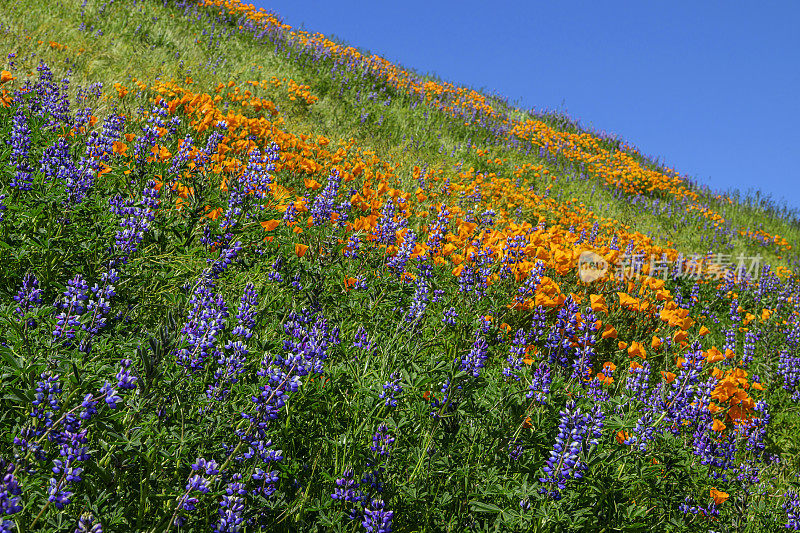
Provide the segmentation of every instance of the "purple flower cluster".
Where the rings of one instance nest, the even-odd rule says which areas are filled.
[[[566,488],[566,482],[571,479],[581,479],[586,466],[580,456],[588,452],[590,446],[596,446],[603,426],[604,416],[598,404],[589,414],[582,414],[580,410],[576,408],[574,402],[569,402],[560,413],[559,431],[555,443],[543,468],[544,476],[540,477],[539,481],[547,486],[540,489],[540,493],[545,494],[555,500],[561,499],[561,491]]]
[[[123,200],[118,194],[110,199],[111,211],[122,218],[120,222],[121,230],[117,231],[115,238],[115,247],[120,255],[119,261],[126,263],[131,254],[137,250],[137,246],[142,242],[144,235],[149,229],[155,217],[155,211],[158,205],[159,193],[153,180],[149,180],[143,191],[137,205],[130,199]]]
[[[364,509],[364,516],[362,524],[367,533],[391,533],[391,528],[393,512],[385,510],[385,505],[382,499],[374,499],[369,506]]]
[[[526,396],[529,399],[533,399],[538,403],[542,405],[546,404],[550,389],[552,378],[549,364],[545,361],[540,361],[531,379],[529,386],[529,390]]]
[[[114,283],[120,280],[117,271],[112,268],[107,272],[103,273],[100,280],[101,286],[96,283],[90,288],[92,295],[87,304],[86,309],[86,313],[90,315],[86,323],[82,325],[82,329],[87,332],[87,336],[82,340],[80,349],[86,353],[90,353],[92,336],[96,335],[107,325],[106,316],[110,310],[110,304],[111,300],[116,294]]]
[[[525,330],[520,328],[517,331],[511,345],[507,359],[508,365],[503,370],[503,375],[519,381],[521,379],[516,373],[522,369],[523,361],[522,361],[525,355],[526,343],[526,334]]]
[[[103,533],[102,524],[93,515],[89,514],[84,514],[79,518],[77,526],[73,533]]]
[[[334,213],[342,214],[341,210],[346,209],[347,204],[343,202],[338,206],[336,204],[336,199],[338,195],[341,182],[341,177],[338,169],[333,169],[329,176],[328,182],[319,195],[314,200],[309,210],[312,217],[314,225],[322,225],[330,221],[331,217]]]
[[[203,458],[198,458],[196,462],[191,465],[192,473],[189,477],[185,489],[186,492],[178,499],[178,510],[182,513],[185,511],[192,511],[196,510],[196,506],[199,502],[199,498],[193,495],[194,493],[207,494],[210,490],[211,486],[211,482],[215,476],[219,474],[218,465],[214,460],[207,461]],[[182,524],[185,520],[185,515],[181,514],[176,520],[175,524]]]
[[[783,379],[783,388],[792,395],[793,401],[800,401],[800,358],[787,350],[783,350],[779,353],[778,362],[778,375]]]
[[[399,245],[395,254],[387,260],[386,264],[389,270],[399,277],[405,272],[408,261],[411,257],[414,248],[416,244],[416,235],[413,231],[408,230],[404,238],[403,243]]]
[[[399,373],[392,373],[389,378],[389,381],[383,384],[382,388],[383,390],[378,397],[383,400],[386,407],[397,407],[397,400],[395,395],[403,393],[403,387],[400,385],[401,377]]]
[[[190,310],[186,321],[181,331],[188,346],[176,351],[176,361],[192,373],[203,371],[207,358],[212,357],[216,360],[220,359],[221,354],[217,346],[217,338],[222,332],[225,326],[225,320],[228,316],[228,310],[223,298],[213,292],[213,285],[201,281],[197,285],[194,293],[189,302]]]
[[[469,353],[461,360],[460,367],[461,370],[470,374],[475,378],[479,377],[481,369],[484,367],[488,354],[489,347],[487,342],[481,335],[481,331],[476,331],[475,339]]]
[[[400,216],[396,216],[396,207],[393,200],[388,198],[382,208],[381,214],[374,229],[372,234],[376,239],[379,244],[392,245],[396,244],[396,232],[401,229],[407,226],[407,218]]]
[[[31,132],[28,125],[28,120],[23,110],[21,108],[14,116],[12,120],[12,126],[10,138],[8,142],[11,147],[10,163],[16,167],[16,171],[9,184],[13,188],[23,191],[28,191],[32,189],[33,177],[32,170],[29,160],[29,153],[31,146]]]
[[[220,518],[213,529],[214,533],[237,533],[241,531],[241,527],[244,521],[242,514],[244,510],[244,496],[248,493],[241,481],[241,475],[237,473],[233,475],[233,480],[226,485],[225,493],[219,503],[220,507],[218,511]]]
[[[395,441],[395,437],[390,434],[388,428],[385,423],[382,423],[372,437],[373,444],[371,446],[371,450],[379,456],[389,456],[390,448]]]
[[[56,338],[74,339],[77,326],[81,325],[79,318],[86,310],[86,301],[88,298],[88,284],[79,273],[72,279],[68,281],[67,288],[63,294],[63,299],[55,305],[63,310],[56,316],[57,324],[52,335]]]
[[[800,531],[800,495],[795,491],[790,490],[785,494],[786,500],[782,506],[782,507],[786,514],[787,518],[786,528],[792,531]]]
[[[38,280],[35,276],[29,272],[24,276],[22,285],[14,297],[17,304],[14,312],[19,318],[20,324],[25,318],[27,313],[35,307],[41,304],[41,291]],[[27,322],[29,327],[35,327],[35,323],[32,319]]]
[[[17,479],[14,474],[15,469],[15,465],[0,458],[0,532],[10,532],[16,529],[15,525],[11,520],[7,520],[6,517],[20,512],[23,508],[21,502],[21,498],[22,490]]]

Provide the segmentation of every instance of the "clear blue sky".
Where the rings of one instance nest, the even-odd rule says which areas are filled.
[[[516,2],[436,1],[371,2],[272,0],[255,0],[256,6],[277,12],[290,25],[336,37],[423,73],[434,73],[451,82],[505,95],[523,107],[564,111],[583,124],[618,135],[686,175],[717,190],[757,188],[800,209],[800,1],[767,2],[709,2],[689,1],[581,2],[522,0]]]

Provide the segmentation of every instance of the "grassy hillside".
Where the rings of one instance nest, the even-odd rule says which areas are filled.
[[[279,17],[234,1],[47,1],[13,3],[0,11],[2,101],[0,107],[0,425],[3,531],[220,531],[707,530],[758,531],[797,528],[800,376],[797,213],[759,194],[717,193],[642,155],[630,142],[583,129],[568,117],[517,109],[501,98],[416,73],[367,52],[289,27]]]

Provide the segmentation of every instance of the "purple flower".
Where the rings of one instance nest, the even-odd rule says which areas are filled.
[[[10,163],[16,167],[16,172],[9,184],[12,188],[16,188],[22,191],[27,191],[32,189],[33,178],[32,169],[28,160],[31,143],[31,132],[28,126],[28,120],[21,108],[14,116],[12,120],[12,126],[9,143],[11,147]]]
[[[88,285],[79,273],[72,279],[68,281],[66,291],[64,292],[62,301],[55,305],[63,310],[57,317],[57,324],[52,336],[56,338],[66,337],[68,339],[74,339],[75,335],[75,329],[80,325],[79,316],[85,312],[85,302],[88,298]]]
[[[791,490],[785,493],[786,500],[782,507],[786,513],[787,519],[786,528],[793,531],[800,531],[800,495],[795,491]]]
[[[603,426],[604,415],[597,404],[590,414],[582,414],[580,410],[576,408],[574,402],[569,402],[560,413],[559,431],[553,448],[543,468],[544,476],[540,477],[539,481],[547,486],[539,491],[555,500],[561,499],[561,491],[565,489],[567,480],[582,478],[586,465],[583,461],[581,456],[588,451],[588,446],[596,446]]]
[[[359,484],[354,477],[354,473],[352,469],[348,469],[343,472],[342,476],[335,481],[336,487],[331,496],[331,499],[354,503],[360,501],[363,497],[360,491],[358,490]]]
[[[21,498],[22,490],[17,479],[14,474],[15,469],[15,465],[0,458],[0,531],[12,531],[14,527],[14,523],[3,518],[17,513],[23,509],[21,502]]]
[[[371,447],[371,450],[380,456],[388,456],[390,447],[394,443],[395,439],[390,433],[386,424],[381,424],[375,433],[372,438],[373,443]]]
[[[240,300],[240,305],[236,317],[238,322],[232,331],[232,335],[237,335],[247,339],[252,338],[252,329],[255,325],[255,317],[257,312],[258,300],[258,295],[253,284],[249,282],[245,287],[243,294]]]
[[[476,331],[475,340],[469,353],[462,359],[460,367],[461,370],[470,374],[475,378],[479,377],[481,369],[484,367],[488,354],[489,345],[483,338],[480,333],[480,331]]]
[[[526,334],[524,330],[520,328],[517,331],[511,345],[507,359],[508,365],[503,370],[503,375],[519,381],[520,377],[514,372],[518,372],[521,370],[525,353],[525,348]]]
[[[392,373],[389,380],[382,387],[384,391],[379,394],[379,398],[384,400],[384,405],[387,407],[397,407],[397,401],[395,395],[403,392],[403,389],[400,383],[401,378],[399,373]]]
[[[242,514],[244,510],[244,496],[248,493],[241,481],[241,474],[236,473],[233,477],[233,480],[227,484],[224,495],[219,504],[220,507],[218,512],[220,517],[214,528],[214,533],[238,533],[244,521]]]
[[[50,477],[48,492],[48,500],[54,504],[56,508],[60,510],[70,503],[71,503],[71,497],[73,493],[64,489],[56,479]]]
[[[391,527],[393,512],[385,510],[385,505],[382,500],[378,499],[372,501],[370,505],[364,509],[364,517],[362,523],[367,533],[391,533]]]
[[[110,382],[105,382],[104,386],[99,390],[100,396],[105,395],[105,400],[108,406],[112,409],[117,409],[117,403],[122,401],[121,397],[117,395],[116,391],[113,387]]]
[[[101,523],[91,514],[84,514],[79,518],[77,526],[73,533],[102,533],[103,531]]]
[[[19,316],[19,322],[23,321],[28,311],[41,303],[41,289],[39,289],[39,283],[36,277],[32,273],[27,273],[23,279],[22,286],[14,297],[14,299],[18,304],[14,312]]]
[[[117,385],[120,389],[127,390],[134,389],[136,386],[137,377],[131,375],[131,371],[130,367],[133,362],[128,358],[120,360],[120,369],[116,375]]]

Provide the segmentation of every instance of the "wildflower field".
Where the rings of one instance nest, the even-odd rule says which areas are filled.
[[[506,99],[426,76],[326,37],[292,29],[276,15],[234,0],[8,0],[0,15],[0,532],[238,531],[779,531],[800,529],[800,269],[798,213],[758,194],[718,193],[645,156],[621,138],[585,129],[561,114],[514,108]]]

